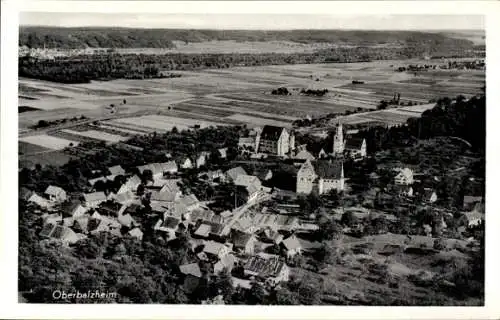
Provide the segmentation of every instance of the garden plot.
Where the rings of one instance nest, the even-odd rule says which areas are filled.
[[[62,132],[85,137],[93,139],[100,140],[113,143],[116,143],[127,140],[127,138],[119,135],[111,134],[106,132],[93,130],[81,131],[76,131],[67,129],[63,129]]]
[[[180,130],[185,129],[198,125],[203,128],[215,125],[226,125],[223,123],[212,122],[194,119],[179,118],[161,115],[148,115],[144,116],[128,118],[115,119],[113,122],[126,124],[134,126],[135,125],[145,128],[149,128],[153,131],[158,130],[170,131],[174,127]]]
[[[67,147],[76,146],[80,143],[78,142],[47,135],[43,134],[41,135],[36,135],[19,138],[19,141],[25,142],[39,146],[49,149],[56,150],[61,150]]]
[[[234,114],[234,115],[227,117],[226,118],[226,119],[235,120],[240,122],[258,126],[269,125],[283,127],[291,127],[292,123],[290,122],[282,122],[274,120],[255,117],[250,116],[241,114]]]

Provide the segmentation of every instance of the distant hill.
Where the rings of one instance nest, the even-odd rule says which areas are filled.
[[[172,41],[199,42],[218,40],[249,41],[286,41],[309,44],[316,43],[331,43],[358,46],[371,46],[383,44],[392,44],[404,46],[432,45],[450,47],[471,47],[474,43],[466,39],[459,39],[440,33],[408,31],[373,31],[351,30],[300,30],[278,31],[242,30],[198,30],[176,29],[145,29],[111,28],[103,27],[71,28],[22,26],[19,32],[19,45],[34,48],[84,48],[88,47],[95,48],[171,48],[175,47]]]

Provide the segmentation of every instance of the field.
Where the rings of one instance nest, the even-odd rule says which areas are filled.
[[[100,141],[115,142],[137,134],[146,134],[154,131],[163,132],[175,127],[182,129],[197,126],[246,124],[250,127],[267,124],[290,127],[294,120],[310,116],[315,117],[333,113],[338,114],[337,118],[347,123],[397,125],[412,117],[418,116],[425,110],[434,106],[428,101],[446,96],[453,97],[461,94],[467,97],[480,93],[485,81],[485,72],[469,70],[435,70],[415,73],[395,72],[398,67],[414,63],[429,63],[423,59],[402,61],[379,61],[360,63],[341,63],[247,67],[236,67],[229,69],[212,69],[197,71],[175,71],[182,77],[160,79],[96,81],[86,84],[64,84],[21,78],[19,82],[19,125],[21,140],[27,135],[42,135],[29,138],[28,143],[52,149],[60,149],[71,141]],[[51,120],[83,116],[88,117],[85,121],[34,132],[30,128],[41,120]],[[401,106],[397,109],[374,111],[381,100],[391,100],[396,93],[400,93],[403,104],[410,102],[418,106]],[[321,97],[300,95],[302,89],[327,89],[328,93]],[[291,94],[286,96],[272,95],[271,91],[279,87],[287,87]],[[50,141],[51,136],[59,137],[63,142]],[[323,131],[329,128],[312,128],[311,131]],[[353,80],[365,82],[361,84],[352,84]],[[439,65],[445,61],[431,61]],[[345,112],[357,112],[346,116]],[[193,46],[206,44],[187,44]]]
[[[19,141],[28,143],[33,144],[40,147],[55,150],[61,150],[67,147],[71,144],[74,146],[78,145],[78,142],[47,135],[34,135],[32,136],[28,136],[20,138]]]

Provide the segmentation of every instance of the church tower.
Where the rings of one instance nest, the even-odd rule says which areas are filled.
[[[342,124],[338,123],[336,130],[336,131],[333,142],[333,154],[335,155],[339,155],[343,154],[344,150],[344,140]]]

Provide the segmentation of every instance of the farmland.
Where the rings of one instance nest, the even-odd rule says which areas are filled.
[[[379,123],[389,125],[396,125],[420,114],[434,105],[428,102],[444,96],[454,97],[460,94],[466,97],[480,93],[485,81],[485,71],[473,70],[432,70],[414,73],[396,72],[397,67],[413,63],[426,63],[419,60],[389,60],[357,63],[304,64],[244,67],[190,71],[176,71],[181,77],[159,79],[98,81],[82,84],[59,84],[52,82],[20,78],[19,83],[19,118],[20,140],[38,147],[57,150],[80,141],[98,141],[113,142],[122,141],[134,135],[168,131],[175,127],[180,130],[197,126],[238,125],[256,126],[266,124],[291,127],[294,120],[333,114],[346,123],[355,124]],[[89,118],[84,121],[55,126],[48,129],[33,130],[32,127],[42,120],[48,121],[83,116]],[[391,100],[395,93],[400,93],[402,105],[396,109],[376,110],[380,100]],[[321,97],[300,95],[302,89],[320,90],[327,89],[328,93]],[[272,95],[271,91],[279,87],[287,87],[292,95]],[[329,128],[309,128],[308,131],[321,131]],[[353,84],[354,79],[363,83]],[[61,141],[50,138],[58,137]]]

